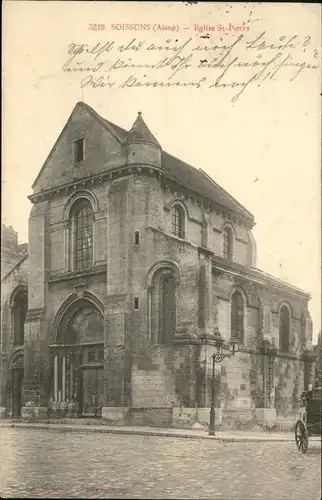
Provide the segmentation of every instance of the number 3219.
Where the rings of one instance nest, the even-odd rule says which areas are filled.
[[[89,24],[89,30],[99,31],[104,30],[106,29],[105,24]]]

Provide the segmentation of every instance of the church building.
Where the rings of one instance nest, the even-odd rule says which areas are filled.
[[[312,324],[308,310],[309,294],[256,268],[256,246],[252,232],[255,223],[253,215],[203,171],[187,164],[163,150],[139,112],[129,132],[103,118],[88,105],[78,102],[32,186],[28,247],[19,244],[13,228],[2,228],[2,280],[0,376],[0,417],[43,420],[64,417],[98,417],[112,424],[189,427],[198,422],[205,425],[209,422],[213,380],[215,388],[216,425],[245,428],[268,421],[275,423],[292,417],[299,406],[301,392],[311,381],[314,370],[312,352]],[[221,343],[222,352],[227,353],[230,339],[237,341],[237,353],[216,364],[213,378],[213,354]]]

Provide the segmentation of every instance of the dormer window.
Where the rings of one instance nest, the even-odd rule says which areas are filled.
[[[74,164],[78,164],[84,161],[84,137],[73,142],[73,150],[74,160]]]

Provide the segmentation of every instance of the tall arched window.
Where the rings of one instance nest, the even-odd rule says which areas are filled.
[[[12,322],[13,344],[16,345],[24,345],[24,328],[25,320],[28,308],[28,304],[27,295],[25,291],[21,290],[15,297],[13,301],[11,312],[12,312]]]
[[[153,276],[151,284],[148,291],[149,315],[149,332],[151,344],[172,345],[176,330],[177,298],[177,281],[176,276],[172,269],[164,267],[156,271]]]
[[[179,205],[177,204],[173,206],[172,211],[172,233],[176,236],[182,238],[186,237],[185,236],[185,216],[183,208]]]
[[[172,273],[163,276],[160,280],[160,297],[159,320],[159,330],[158,335],[159,339],[157,343],[165,345],[171,345],[175,334],[176,326],[176,286],[175,279]]]
[[[233,233],[232,228],[228,226],[224,228],[223,235],[223,258],[227,260],[232,260],[233,252]]]
[[[280,310],[279,317],[279,347],[281,352],[288,352],[289,350],[290,336],[290,313],[289,308],[285,305],[283,305]]]
[[[242,295],[239,291],[235,291],[232,296],[231,301],[231,334],[236,336],[241,344],[245,343],[244,342],[244,300]]]
[[[75,270],[82,270],[90,268],[93,263],[93,211],[90,202],[86,199],[81,199],[76,202],[72,210],[73,226],[73,261]]]

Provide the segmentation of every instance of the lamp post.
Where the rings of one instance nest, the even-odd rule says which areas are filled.
[[[215,352],[212,356],[213,365],[212,366],[212,382],[211,405],[210,414],[209,435],[215,436],[215,364],[222,362],[224,358],[229,358],[235,354],[238,350],[238,341],[235,335],[233,333],[228,344],[229,353],[223,353],[222,349],[224,342],[218,330],[217,330],[215,334]]]

